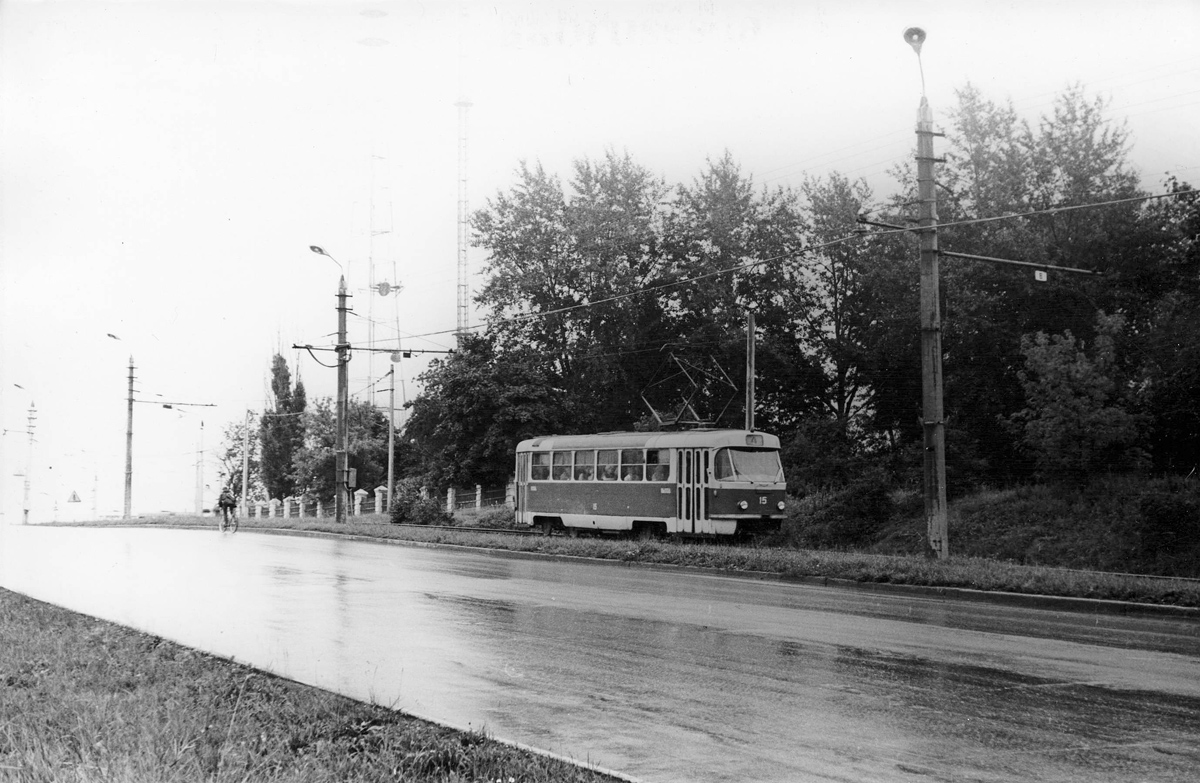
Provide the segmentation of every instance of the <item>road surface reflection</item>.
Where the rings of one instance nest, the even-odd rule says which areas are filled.
[[[959,779],[988,780],[1191,780],[1200,765],[1200,633],[1195,622],[1037,611],[663,571],[318,538],[169,530],[12,527],[0,530],[0,586],[132,626],[318,686],[591,762],[651,781],[741,781]]]

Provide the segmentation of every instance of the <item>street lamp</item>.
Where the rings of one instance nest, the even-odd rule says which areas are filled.
[[[335,521],[340,524],[346,522],[348,495],[350,491],[348,463],[348,378],[347,366],[350,346],[347,340],[346,316],[347,308],[346,303],[347,293],[344,270],[339,282],[338,298],[337,379],[337,401],[336,414],[337,446],[335,450]],[[320,246],[310,245],[311,251],[329,258],[342,269],[341,264]]]
[[[310,245],[310,250],[317,254],[323,255],[327,257],[342,269],[341,263],[319,246],[314,245]]]

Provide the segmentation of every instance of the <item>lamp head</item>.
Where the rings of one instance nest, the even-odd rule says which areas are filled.
[[[925,31],[919,27],[908,27],[903,34],[905,40],[914,50],[919,56],[921,51],[921,47],[926,37]]]

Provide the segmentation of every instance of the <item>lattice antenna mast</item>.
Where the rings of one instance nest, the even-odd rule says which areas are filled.
[[[468,254],[469,229],[468,224],[468,190],[467,186],[468,164],[468,111],[472,104],[468,99],[457,101],[459,130],[458,157],[458,224],[457,247],[458,258],[457,309],[457,339],[460,346],[469,329],[469,277]]]

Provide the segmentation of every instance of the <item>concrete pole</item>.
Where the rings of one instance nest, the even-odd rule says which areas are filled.
[[[23,524],[28,524],[29,512],[30,512],[31,478],[36,421],[36,406],[31,401],[27,421],[28,449],[23,484],[23,515],[22,520]]]
[[[754,431],[755,425],[755,318],[754,306],[747,307],[746,375],[745,427],[746,431]]]
[[[195,512],[196,516],[201,516],[203,508],[203,452],[204,424],[201,420],[200,427],[199,442],[197,454],[196,480],[195,495]]]
[[[917,166],[918,172],[920,243],[920,288],[924,457],[924,492],[929,556],[945,560],[949,555],[946,485],[942,354],[937,229],[938,220],[935,188],[932,113],[927,99],[923,96],[919,107],[917,132],[918,136]]]
[[[395,404],[395,370],[394,365],[389,372],[392,382],[389,391],[389,424],[388,457],[387,499],[384,511],[389,514],[394,490],[394,447],[395,425],[394,420]]]
[[[126,455],[125,466],[124,508],[123,519],[131,519],[132,477],[132,454],[134,394],[134,360],[130,355],[129,363],[127,409]]]
[[[335,481],[335,521],[340,524],[345,523],[347,515],[348,474],[348,377],[349,345],[347,341],[346,312],[347,290],[344,275],[340,278],[338,298],[337,387],[337,404],[336,417],[337,439],[335,455],[336,476]]]
[[[250,433],[251,411],[246,410],[243,438],[242,471],[241,493],[239,505],[239,515],[243,517],[247,516],[248,471],[250,439],[249,437]]]

